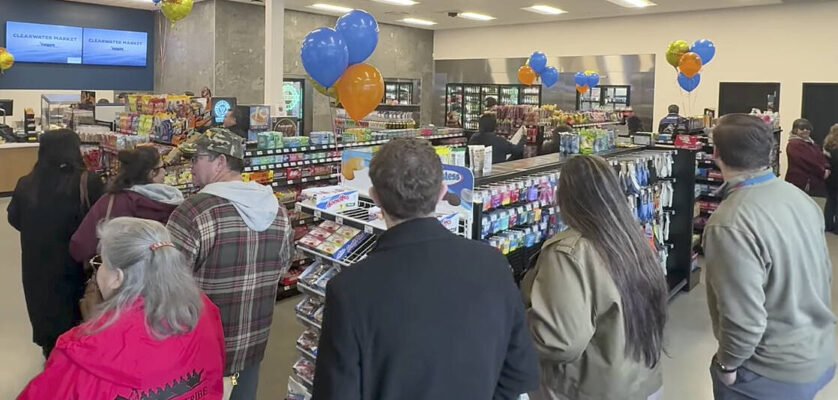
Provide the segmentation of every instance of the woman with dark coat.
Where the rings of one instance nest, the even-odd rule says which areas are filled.
[[[825,222],[825,230],[838,234],[838,123],[831,127],[830,131],[824,140],[824,152],[828,159],[833,173],[826,179],[826,202],[824,210]]]
[[[7,211],[10,225],[20,232],[23,288],[29,316],[33,331],[33,341],[42,348],[44,356],[48,357],[58,337],[80,321],[79,301],[84,291],[84,276],[82,265],[72,259],[68,250],[70,239],[90,207],[102,195],[103,185],[98,175],[87,172],[80,151],[80,139],[73,131],[62,129],[44,133],[40,138],[38,160],[32,171],[18,181]]]
[[[785,180],[812,196],[825,196],[825,181],[829,174],[828,163],[821,148],[811,137],[812,125],[807,119],[799,119],[793,122],[793,128],[787,145],[788,165]]]

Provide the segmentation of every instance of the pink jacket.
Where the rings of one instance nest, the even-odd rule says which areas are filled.
[[[220,400],[223,394],[224,338],[218,309],[206,296],[202,295],[204,306],[198,324],[191,332],[160,341],[151,337],[146,326],[142,300],[138,300],[136,304],[105,330],[92,335],[81,334],[86,325],[74,328],[60,337],[45,366],[45,370],[30,382],[17,399],[116,400],[160,399],[175,400],[201,399],[206,400]]]

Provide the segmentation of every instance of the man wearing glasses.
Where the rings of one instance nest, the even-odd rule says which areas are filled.
[[[172,213],[168,225],[175,246],[182,251],[193,271],[199,285],[219,309],[224,329],[226,350],[225,383],[232,382],[234,386],[231,399],[255,399],[260,365],[264,355],[272,321],[274,303],[279,279],[289,267],[293,243],[293,232],[285,209],[279,205],[271,187],[252,182],[244,183],[241,176],[243,168],[244,148],[243,139],[228,129],[211,128],[195,140],[180,146],[179,150],[191,158],[193,183],[202,190],[187,199]]]

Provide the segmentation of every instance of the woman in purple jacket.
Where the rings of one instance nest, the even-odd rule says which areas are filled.
[[[825,181],[829,174],[828,163],[821,148],[811,137],[812,125],[807,119],[799,119],[794,122],[790,138],[787,145],[788,167],[785,177],[786,181],[796,186],[810,195],[822,197],[825,193]]]
[[[71,238],[70,253],[77,262],[87,261],[97,253],[98,240],[96,230],[100,220],[126,216],[154,220],[165,224],[176,207],[183,202],[183,194],[176,188],[162,183],[165,176],[165,169],[159,153],[154,147],[139,147],[130,151],[122,151],[117,155],[120,165],[118,174],[109,185],[105,194],[95,203]]]

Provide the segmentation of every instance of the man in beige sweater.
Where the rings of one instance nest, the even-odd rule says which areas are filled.
[[[832,268],[825,242],[823,217],[819,208],[804,192],[774,176],[769,167],[773,140],[771,128],[756,117],[738,114],[723,117],[714,131],[715,159],[726,181],[721,191],[724,200],[705,226],[704,239],[708,302],[714,332],[719,344],[710,367],[716,400],[741,399],[777,400],[794,399],[811,399],[832,379],[835,372],[835,317],[831,309],[830,291]]]

